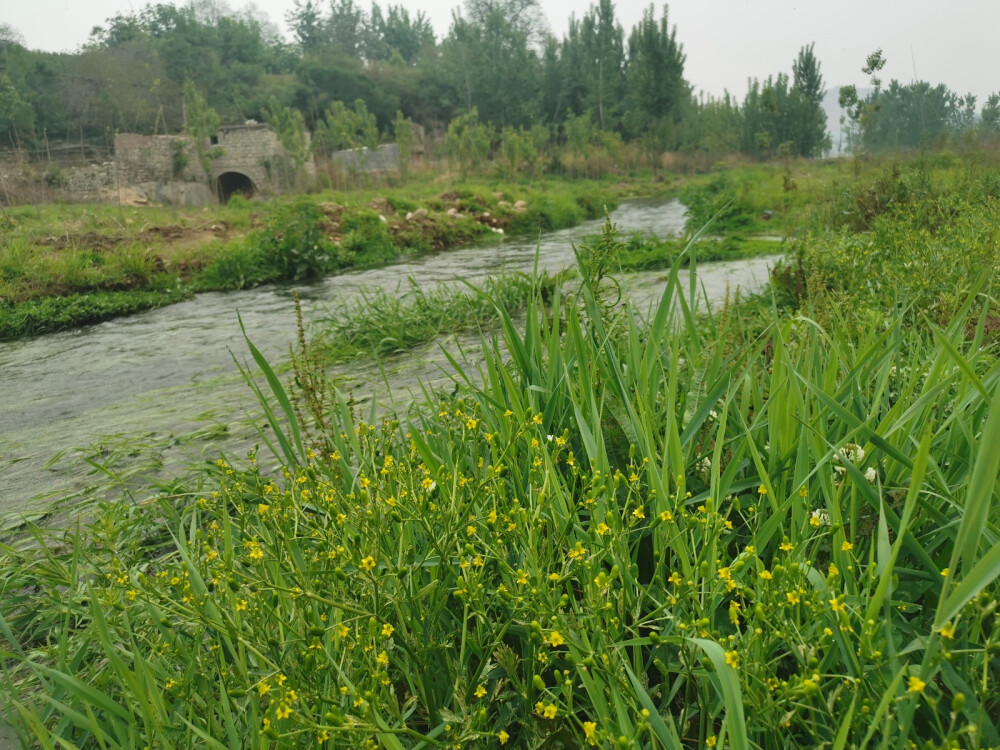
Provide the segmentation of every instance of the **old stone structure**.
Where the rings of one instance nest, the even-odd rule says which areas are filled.
[[[233,195],[269,195],[293,189],[296,185],[289,160],[275,133],[267,125],[250,121],[246,124],[222,127],[205,147],[212,156],[210,178],[201,166],[195,145],[190,138],[180,135],[143,135],[127,133],[115,135],[115,161],[97,175],[91,170],[84,181],[87,189],[124,192],[141,200],[195,205],[216,200],[227,201]],[[310,154],[298,178],[315,178],[315,165]]]

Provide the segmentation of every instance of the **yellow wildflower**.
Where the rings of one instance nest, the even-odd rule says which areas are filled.
[[[376,563],[373,557],[367,556],[361,560],[361,567],[366,571],[371,571],[375,567]]]
[[[908,683],[908,693],[918,693],[923,692],[927,684],[917,676],[910,676]]]
[[[505,745],[509,741],[510,735],[505,731],[501,730],[498,735],[499,742],[501,746]]]

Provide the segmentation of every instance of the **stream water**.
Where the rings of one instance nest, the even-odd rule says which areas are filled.
[[[296,332],[291,286],[277,285],[230,293],[209,293],[176,305],[76,330],[0,344],[0,529],[49,512],[58,503],[78,499],[98,481],[109,480],[80,458],[113,459],[126,485],[130,474],[157,472],[168,477],[170,468],[249,446],[258,439],[251,417],[260,409],[233,362],[249,358],[238,324],[238,313],[252,341],[274,362],[286,354]],[[571,229],[547,233],[536,240],[517,239],[426,256],[405,263],[331,277],[314,284],[297,286],[306,320],[319,313],[329,315],[367,289],[404,289],[412,278],[423,287],[461,279],[475,280],[506,269],[530,271],[537,259],[540,269],[555,272],[574,264],[572,243],[600,231],[603,221],[590,221]],[[338,385],[349,388],[358,400],[400,403],[426,383],[446,378],[447,361],[441,346],[472,348],[479,337],[469,335],[431,343],[381,363],[357,362],[338,368]],[[683,229],[684,207],[676,201],[640,200],[625,202],[610,218],[627,231],[642,230],[666,237]],[[698,280],[710,300],[720,300],[731,286],[751,290],[765,282],[773,257],[699,265]],[[634,275],[624,284],[635,301],[654,300],[662,289],[661,273]]]

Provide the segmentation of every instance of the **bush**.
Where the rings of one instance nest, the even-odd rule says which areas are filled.
[[[264,231],[255,233],[254,238],[259,243],[267,262],[276,270],[278,279],[293,281],[309,280],[319,278],[329,267],[334,248],[332,243],[324,230],[326,218],[316,203],[309,199],[301,198],[292,203],[278,207],[269,217]]]

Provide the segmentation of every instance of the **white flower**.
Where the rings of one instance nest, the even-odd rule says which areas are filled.
[[[547,438],[548,442],[552,442],[554,438],[554,435],[550,434],[546,436],[548,437]]]
[[[817,519],[819,525],[829,525],[830,521],[829,513],[825,510],[818,509],[811,512],[811,517]]]
[[[869,467],[865,473],[865,479],[870,483],[874,483],[877,478],[877,473],[874,467]]]

